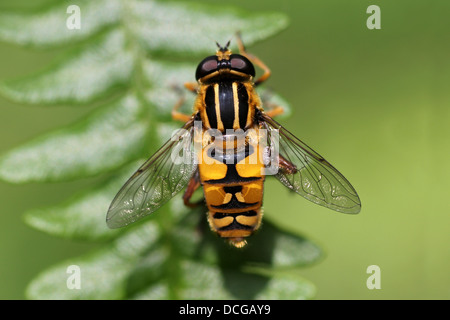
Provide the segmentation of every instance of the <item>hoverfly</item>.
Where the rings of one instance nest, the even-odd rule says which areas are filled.
[[[256,57],[246,52],[243,44],[238,36],[239,54],[233,54],[229,48],[230,41],[223,47],[219,45],[215,55],[207,57],[200,62],[196,70],[196,82],[184,84],[187,89],[197,94],[192,115],[181,114],[178,110],[182,103],[177,103],[172,112],[172,118],[186,122],[184,126],[134,173],[117,194],[109,208],[106,221],[110,228],[122,227],[152,213],[186,187],[183,199],[186,206],[193,206],[190,200],[195,190],[202,186],[208,211],[207,216],[211,230],[227,240],[235,247],[243,247],[246,243],[245,239],[257,230],[261,223],[264,180],[267,175],[264,170],[268,165],[268,156],[276,166],[275,176],[283,185],[312,202],[343,213],[359,213],[361,206],[360,200],[355,190],[345,177],[321,156],[293,135],[272,118],[284,110],[278,106],[265,111],[255,88],[269,78],[271,73],[268,67]],[[177,154],[181,149],[184,153],[183,161],[173,161],[173,153]],[[264,73],[255,81],[255,64],[262,69]],[[235,132],[251,133],[241,138]],[[267,134],[260,139],[262,130]],[[206,134],[212,130],[218,134]],[[202,134],[196,139],[198,131]],[[253,154],[253,161],[248,161]]]

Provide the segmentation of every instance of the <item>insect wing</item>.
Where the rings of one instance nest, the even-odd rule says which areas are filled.
[[[278,146],[272,146],[272,149],[277,147],[278,153],[279,167],[275,177],[284,185],[298,194],[315,203],[339,212],[356,214],[360,211],[361,203],[356,191],[344,176],[321,156],[270,117],[264,114],[263,117],[263,125],[267,131],[269,141],[278,141]],[[278,135],[277,139],[273,139],[273,135]]]
[[[125,184],[118,193],[111,204],[108,211],[106,221],[109,228],[117,228],[125,226],[142,218],[152,213],[173,197],[187,185],[197,166],[193,143],[193,128],[191,124],[187,124],[177,131],[168,142],[167,142],[150,158],[141,166]]]

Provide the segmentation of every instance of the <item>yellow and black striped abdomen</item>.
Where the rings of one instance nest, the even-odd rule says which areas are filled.
[[[248,144],[238,152],[234,149],[224,149],[221,154],[210,150],[211,146],[204,147],[202,151],[203,161],[199,161],[199,172],[208,210],[208,219],[211,229],[221,237],[228,238],[233,245],[241,247],[246,243],[244,238],[249,236],[260,226],[262,215],[261,209],[263,197],[264,178],[263,171],[264,166],[260,160],[262,157],[254,155],[261,155],[262,149],[259,145]],[[234,160],[227,163],[226,159],[230,159],[229,154],[233,154]]]

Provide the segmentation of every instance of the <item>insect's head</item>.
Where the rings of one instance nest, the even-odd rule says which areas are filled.
[[[196,80],[203,80],[210,79],[218,75],[223,76],[233,75],[235,76],[248,78],[255,76],[255,69],[252,63],[245,56],[238,54],[232,54],[231,50],[229,49],[230,41],[228,41],[224,48],[216,42],[217,48],[216,55],[206,57],[205,59],[201,61],[196,70]]]

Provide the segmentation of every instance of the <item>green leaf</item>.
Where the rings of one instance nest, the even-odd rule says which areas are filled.
[[[265,275],[245,273],[235,269],[221,269],[215,266],[189,261],[184,261],[181,266],[184,277],[182,280],[183,285],[177,292],[179,299],[193,300],[194,299],[272,299],[309,299],[313,297],[315,290],[314,286],[309,282],[301,278],[297,277],[276,274],[269,276]]]
[[[122,12],[122,1],[116,0],[77,0],[76,3],[80,8],[82,20],[82,24],[80,30],[71,30],[66,27],[66,22],[70,14],[67,14],[67,6],[74,4],[73,1],[61,1],[49,8],[43,8],[34,13],[11,12],[0,12],[0,38],[5,41],[22,45],[28,45],[46,48],[53,45],[61,45],[71,43],[82,40],[98,32],[107,26],[117,23],[120,19]]]
[[[179,63],[163,61],[153,59],[151,60],[148,59],[143,62],[143,70],[142,74],[145,81],[149,84],[148,89],[144,92],[144,96],[147,102],[155,107],[154,110],[161,119],[169,119],[171,116],[171,112],[177,101],[183,98],[187,98],[184,104],[184,108],[180,110],[188,114],[192,112],[192,108],[194,101],[194,95],[183,89],[183,84],[187,82],[192,82],[196,68],[196,64],[186,63]]]
[[[37,104],[80,103],[89,102],[100,96],[111,93],[111,89],[125,84],[130,81],[134,66],[132,53],[125,48],[125,36],[121,30],[113,30],[94,44],[90,43],[67,56],[57,63],[32,76],[28,76],[18,79],[6,81],[0,85],[0,92],[12,100],[19,102]]]
[[[315,286],[310,282],[300,277],[292,276],[280,275],[276,275],[271,276],[263,291],[262,289],[255,297],[255,299],[266,300],[303,300],[310,299],[314,298],[316,291]]]
[[[104,248],[90,254],[84,257],[70,259],[60,263],[52,267],[36,277],[30,284],[27,289],[27,297],[31,299],[55,299],[59,300],[68,299],[118,299],[125,298],[127,283],[127,278],[129,274],[144,253],[151,248],[160,236],[159,228],[152,222],[147,223],[134,228]],[[80,289],[71,289],[68,285],[71,281],[71,274],[67,271],[68,267],[73,265],[77,266],[80,271]]]
[[[66,1],[32,14],[4,12],[0,14],[0,38],[6,41],[24,45],[31,45],[41,47],[47,47],[51,45],[61,45],[85,39],[108,26],[125,24],[130,37],[137,40],[148,51],[154,53],[168,53],[174,55],[195,55],[209,53],[215,41],[227,42],[237,31],[242,32],[247,45],[266,38],[278,32],[287,26],[288,21],[286,16],[278,13],[251,13],[241,10],[221,5],[219,10],[214,6],[203,4],[176,2],[167,3],[160,1],[124,0],[81,0],[76,3],[80,7],[81,17],[81,28],[77,30],[69,30],[66,26],[66,20],[71,15],[66,13],[67,7],[73,3]]]
[[[105,221],[105,216],[112,199],[120,188],[145,160],[138,160],[125,167],[116,175],[107,181],[93,188],[88,189],[58,205],[44,208],[30,210],[24,215],[25,222],[36,229],[58,237],[79,240],[87,240],[91,241],[104,240],[116,237],[122,230],[112,230],[107,227]]]
[[[321,257],[321,251],[315,244],[301,236],[281,230],[265,218],[261,229],[249,239],[249,245],[242,250],[232,248],[208,229],[204,207],[188,209],[180,197],[176,197],[145,220],[121,230],[106,229],[105,216],[109,205],[119,188],[144,160],[133,162],[137,158],[146,157],[160,145],[169,139],[172,131],[182,125],[169,122],[173,106],[182,98],[186,99],[181,111],[191,113],[195,95],[180,92],[184,82],[193,81],[196,65],[193,61],[173,62],[182,58],[214,54],[216,40],[223,44],[240,31],[246,46],[271,36],[287,26],[287,17],[277,13],[250,12],[233,8],[194,3],[133,0],[81,0],[76,3],[81,9],[81,30],[69,30],[66,25],[68,1],[61,1],[33,13],[9,12],[0,13],[0,39],[14,43],[42,48],[65,47],[67,51],[55,62],[35,74],[0,83],[0,93],[17,102],[42,105],[69,104],[76,106],[90,104],[114,94],[116,101],[101,103],[99,109],[73,124],[33,139],[0,157],[0,178],[14,183],[61,181],[106,173],[115,170],[117,174],[57,205],[29,211],[25,216],[26,223],[39,230],[62,238],[92,241],[110,241],[98,249],[84,256],[70,259],[48,269],[35,278],[28,287],[27,296],[33,299],[264,299],[305,299],[313,297],[315,287],[306,280],[288,273],[315,262]],[[258,88],[265,105],[286,104],[283,98],[265,88]],[[70,265],[77,265],[82,274],[80,290],[69,288],[71,276],[67,271]],[[236,41],[232,41],[232,48],[236,50]]]
[[[291,111],[292,107],[291,107],[289,102],[288,102],[282,97],[278,94],[273,92],[270,88],[262,87],[258,87],[258,94],[260,95],[262,103],[263,106],[266,110],[277,106],[281,106],[283,109],[283,113],[278,116],[277,115],[277,119],[284,119],[289,118],[290,114],[291,116]]]
[[[173,233],[173,237],[179,251],[182,252],[190,252],[192,246],[198,246],[202,249],[195,249],[198,255],[202,260],[212,264],[218,264],[226,268],[241,268],[246,270],[249,268],[261,267],[276,271],[283,271],[297,268],[317,262],[321,257],[321,250],[317,245],[300,235],[280,229],[275,225],[265,216],[262,225],[258,231],[248,239],[248,244],[240,250],[234,250],[232,255],[230,255],[230,246],[222,239],[218,239],[207,227],[206,219],[204,219],[205,212],[197,213],[189,214],[184,217],[180,224],[175,227]],[[198,236],[198,226],[203,225],[202,236]],[[202,219],[205,221],[198,221]]]
[[[162,216],[154,220],[149,219],[118,238],[106,248],[83,257],[68,260],[49,269],[33,281],[28,290],[29,298],[52,299],[116,299],[126,297],[137,299],[309,299],[314,295],[315,289],[311,283],[300,277],[277,271],[278,258],[272,258],[273,267],[252,267],[254,259],[260,261],[267,259],[266,246],[284,245],[287,238],[292,242],[285,250],[290,250],[291,255],[302,256],[302,264],[316,259],[317,255],[304,254],[307,240],[278,230],[267,222],[260,232],[260,237],[250,239],[255,245],[243,251],[224,245],[223,239],[213,238],[210,233],[199,236],[192,236],[195,232],[194,228],[184,227],[187,221],[189,226],[195,219],[185,215],[179,226],[170,233],[162,233],[157,223],[161,221]],[[82,279],[80,290],[69,290],[65,281],[70,277],[66,272],[69,265],[75,265],[80,268]],[[203,250],[205,245],[215,249],[207,254],[216,255],[215,262],[204,258],[204,250],[195,261],[191,258]],[[310,252],[313,247],[318,253],[318,248],[309,242]],[[263,238],[269,237],[264,243],[257,242]]]
[[[315,262],[319,260],[321,256],[321,250],[316,244],[299,235],[287,231],[281,230],[271,223],[266,216],[265,222],[260,231],[255,235],[254,244],[262,247],[249,252],[243,252],[250,261],[249,265],[266,265],[273,269],[281,270],[289,268],[301,267]],[[257,257],[261,255],[271,256],[269,264],[265,261]]]
[[[140,155],[145,148],[146,136],[149,124],[141,115],[142,109],[137,99],[132,96],[127,96],[94,112],[84,119],[74,124],[33,139],[0,157],[0,178],[9,182],[20,183],[36,181],[59,181],[89,176],[116,169]]]
[[[277,13],[251,13],[235,8],[231,8],[221,5],[219,11],[216,5],[198,4],[194,2],[170,2],[166,3],[155,1],[134,1],[129,4],[130,14],[134,19],[130,22],[131,30],[146,50],[156,53],[164,53],[181,55],[197,55],[211,52],[211,45],[216,41],[224,44],[238,32],[243,33],[245,43],[249,45],[259,40],[264,39],[286,27],[288,23],[287,16]],[[232,42],[233,48],[237,48],[235,42]]]
[[[232,248],[205,228],[205,224],[199,223],[199,216],[194,216],[200,212],[191,212],[183,218],[171,233],[173,247],[172,252],[177,255],[179,260],[170,259],[169,253],[159,250],[154,253],[150,252],[146,260],[153,262],[140,265],[140,273],[148,275],[158,273],[163,274],[162,281],[148,280],[142,287],[129,291],[134,299],[311,299],[315,293],[315,286],[308,281],[295,275],[287,273],[288,269],[292,270],[315,262],[320,258],[321,252],[317,246],[304,238],[278,229],[267,221],[258,233],[249,239],[249,244],[241,250]],[[168,274],[161,271],[169,268],[169,264],[175,270]],[[173,278],[180,278],[175,285],[169,281]],[[201,232],[193,226],[204,226]],[[194,255],[197,260],[191,260]],[[157,258],[151,258],[154,254]],[[159,268],[160,272],[154,269]]]

